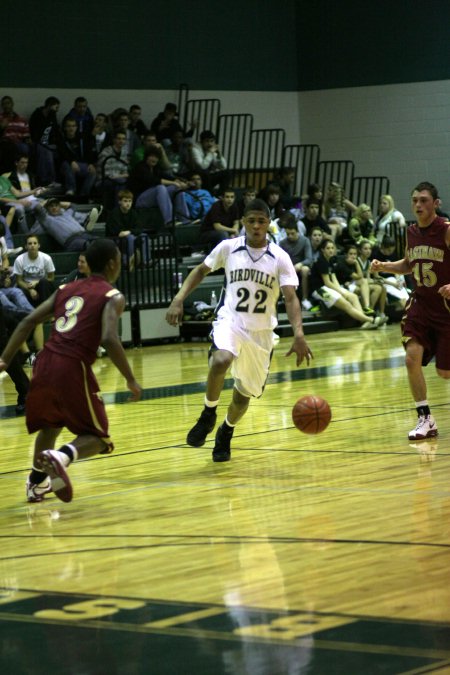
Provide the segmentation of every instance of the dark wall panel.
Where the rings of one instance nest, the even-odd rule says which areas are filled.
[[[0,86],[9,87],[131,89],[175,89],[184,81],[194,90],[269,90],[292,91],[297,88],[295,21],[295,0],[284,0],[280,3],[273,0],[227,0],[223,3],[212,0],[130,0],[126,2],[114,0],[80,0],[76,2],[61,0],[21,0],[20,5],[6,2],[2,10],[2,24],[11,26],[11,30],[3,30],[2,49],[3,54]],[[26,18],[17,26],[18,11]]]
[[[450,41],[448,37],[448,29],[450,18],[450,2],[446,0],[317,0],[310,2],[297,0],[297,29],[298,49],[297,58],[299,91],[310,90],[450,79]]]

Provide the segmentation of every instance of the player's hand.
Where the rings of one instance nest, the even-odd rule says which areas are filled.
[[[131,381],[127,381],[127,386],[129,390],[130,390],[132,394],[129,398],[130,401],[136,401],[140,400],[142,393],[142,389],[140,385],[138,384],[136,380],[129,380]]]
[[[183,302],[179,300],[174,299],[168,309],[166,315],[166,320],[169,324],[176,327],[182,324],[183,315],[184,313]]]
[[[299,367],[305,358],[308,366],[311,359],[314,358],[312,353],[306,341],[304,336],[296,336],[294,340],[290,349],[285,355],[287,357],[294,353],[297,355],[296,365]]]
[[[374,259],[371,263],[370,268],[370,272],[377,273],[377,272],[381,272],[383,267],[383,263],[380,261],[376,259]]]
[[[6,371],[7,367],[8,367],[6,363],[1,359],[0,360],[0,372],[2,372]]]
[[[446,299],[450,299],[450,284],[446,284],[448,285],[441,286],[438,290],[438,292],[442,297]]]

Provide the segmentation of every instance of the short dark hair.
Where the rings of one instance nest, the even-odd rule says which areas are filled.
[[[144,155],[144,160],[145,160],[150,156],[155,156],[159,158],[157,159],[161,159],[161,150],[155,145],[151,145],[145,150]]]
[[[118,250],[117,246],[113,240],[107,239],[97,239],[90,244],[85,252],[86,261],[92,273],[103,273],[109,261],[116,258]]]
[[[281,215],[278,221],[279,226],[285,229],[298,229],[297,220],[293,213],[289,211],[284,211]]]
[[[167,102],[165,106],[164,111],[171,111],[176,113],[177,111],[177,105],[171,102]]]
[[[54,96],[51,96],[47,98],[44,103],[44,107],[49,107],[56,104],[60,104],[60,102],[58,98]]]
[[[259,211],[263,212],[270,220],[270,210],[266,202],[257,198],[253,200],[245,207],[243,215],[245,216],[251,211]]]
[[[320,201],[314,198],[311,197],[306,200],[306,208],[307,208],[312,205],[317,205],[320,209]]]
[[[214,133],[210,130],[204,130],[200,135],[200,141],[213,139],[214,141],[216,138],[216,137]]]
[[[386,248],[395,247],[396,243],[395,239],[389,235],[385,234],[382,239],[381,244],[381,248]]]
[[[411,194],[416,191],[420,192],[423,191],[429,191],[434,200],[438,199],[439,197],[437,188],[431,183],[426,181],[422,181],[424,182],[420,182],[412,191]]]

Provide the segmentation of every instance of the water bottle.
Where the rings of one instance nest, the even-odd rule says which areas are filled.
[[[210,306],[214,309],[217,305],[217,297],[215,291],[213,290],[211,294],[210,302]]]

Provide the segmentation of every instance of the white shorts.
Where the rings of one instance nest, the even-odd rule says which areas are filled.
[[[252,331],[247,331],[237,326],[231,325],[229,319],[219,318],[213,322],[212,340],[214,345],[217,349],[230,351],[235,357],[232,363],[231,372],[235,382],[235,387],[244,397],[258,397],[262,395],[269,371],[271,357],[274,341],[274,334],[272,330]]]
[[[317,300],[322,301],[326,308],[330,308],[334,306],[338,300],[344,297],[334,289],[330,288],[326,286],[322,286],[322,287],[312,293],[312,297]]]

